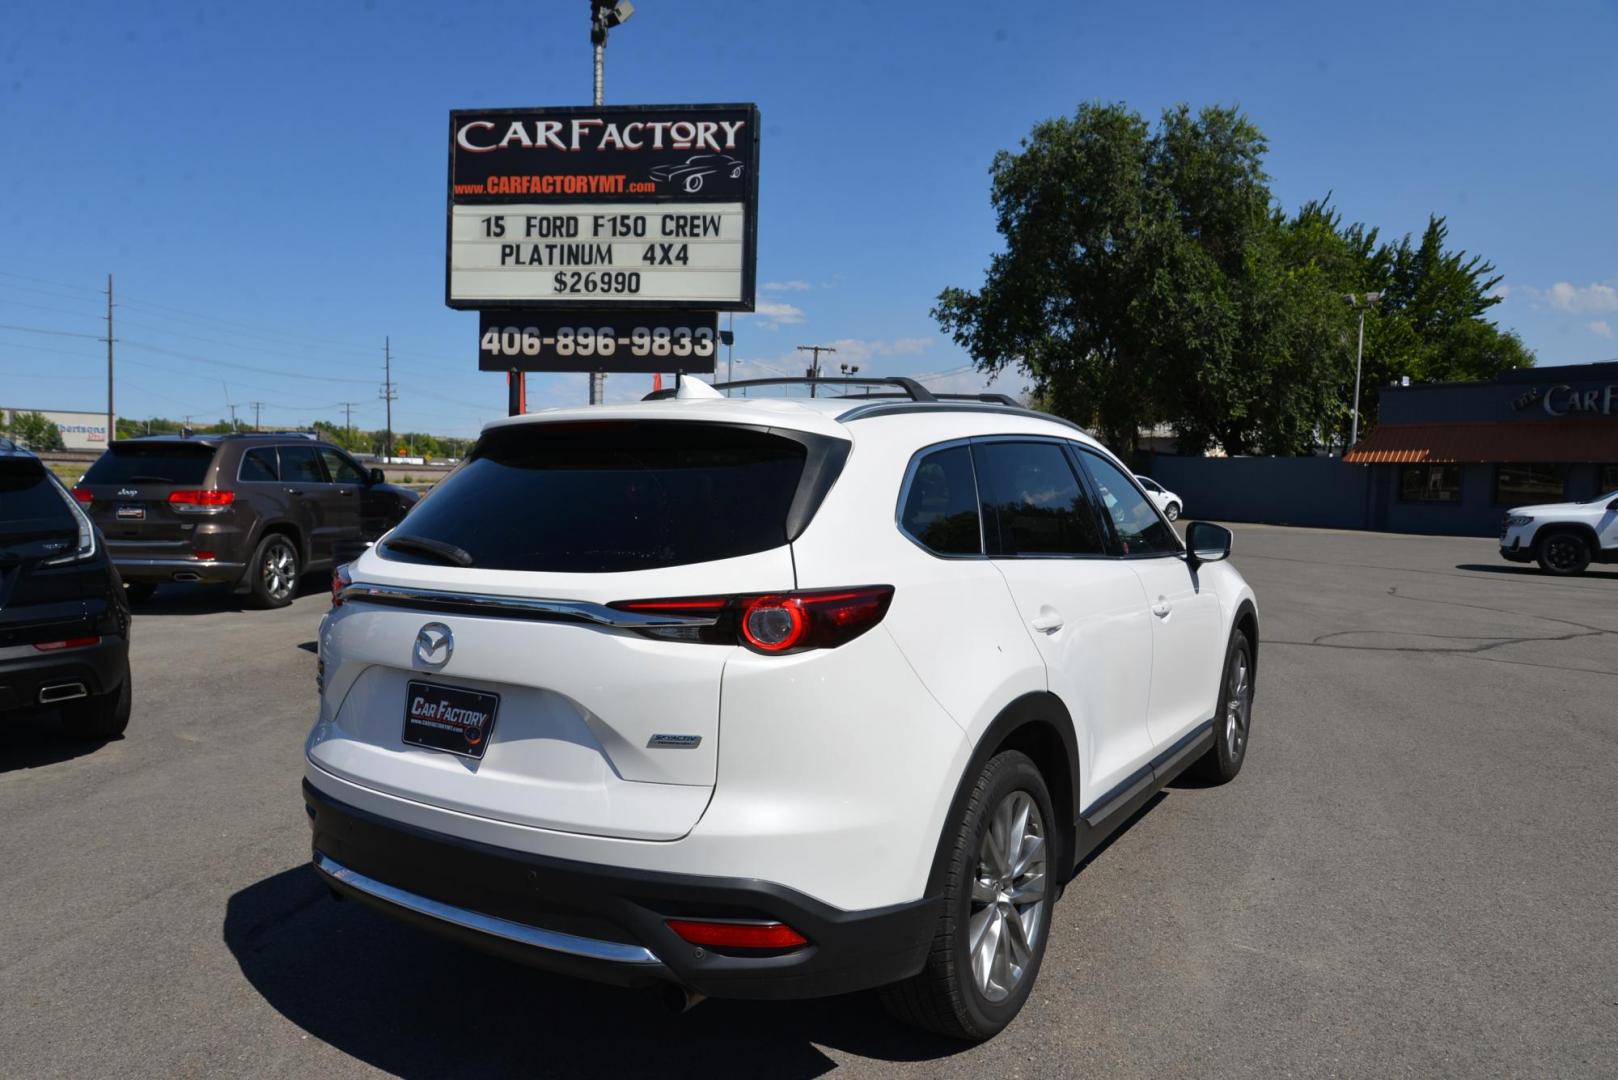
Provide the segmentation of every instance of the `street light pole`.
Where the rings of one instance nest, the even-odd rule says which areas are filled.
[[[634,5],[627,0],[591,0],[591,39],[593,47],[593,105],[599,108],[604,104],[604,54],[609,29],[623,23],[633,14]],[[589,373],[589,405],[603,404],[605,372],[594,370]],[[521,377],[514,375],[514,380]]]
[[[1351,431],[1350,447],[1357,445],[1360,408],[1364,329],[1366,308],[1379,302],[1382,297],[1381,292],[1371,292],[1357,296],[1353,294],[1345,294],[1345,301],[1358,309],[1358,336],[1356,354],[1356,372]]]

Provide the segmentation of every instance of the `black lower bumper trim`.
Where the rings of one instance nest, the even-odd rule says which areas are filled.
[[[303,792],[311,816],[314,854],[398,893],[393,899],[326,871],[322,875],[334,888],[426,929],[541,968],[624,986],[671,982],[712,997],[778,999],[826,996],[897,982],[921,970],[936,924],[940,901],[928,899],[868,911],[844,912],[780,885],[749,879],[718,878],[607,867],[507,850],[391,821],[331,798],[304,781]],[[786,923],[807,938],[810,945],[778,954],[732,955],[689,945],[667,928],[667,918],[766,919]],[[544,945],[559,938],[600,946],[560,949]],[[479,928],[478,919],[499,921],[503,926]],[[652,958],[626,961],[640,950]]]
[[[36,655],[0,661],[0,711],[40,708],[39,693],[42,688],[75,683],[83,684],[86,696],[94,697],[118,689],[128,674],[128,639],[117,636],[104,636],[96,645],[41,653]]]

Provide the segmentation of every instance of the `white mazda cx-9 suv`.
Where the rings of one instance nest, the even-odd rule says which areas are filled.
[[[684,1004],[704,997],[797,998],[879,987],[895,1015],[952,1036],[982,1040],[1003,1029],[1030,996],[1052,928],[1052,907],[1083,858],[1167,782],[1189,766],[1215,782],[1235,777],[1247,754],[1259,633],[1253,593],[1229,562],[1230,532],[1199,521],[1182,541],[1122,463],[1077,427],[994,399],[944,401],[906,379],[866,397],[728,399],[690,377],[671,399],[531,414],[489,424],[465,462],[374,547],[338,573],[320,636],[320,712],[308,740],[304,790],[317,870],[335,891],[451,937],[553,970],[625,985],[663,985]]]

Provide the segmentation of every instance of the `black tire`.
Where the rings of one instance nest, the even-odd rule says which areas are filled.
[[[1165,515],[1171,523],[1180,518],[1181,510],[1180,504],[1172,502],[1165,508]]]
[[[301,564],[296,547],[287,536],[280,534],[269,534],[260,542],[247,568],[250,606],[261,609],[270,609],[284,607],[291,603],[297,593]]]
[[[132,680],[126,667],[121,684],[115,691],[67,703],[61,707],[64,728],[69,737],[79,740],[108,740],[120,736],[127,727],[132,707]]]
[[[135,604],[145,603],[153,597],[157,588],[156,583],[144,582],[124,584],[126,598],[130,604]]]
[[[1579,532],[1567,529],[1553,529],[1540,536],[1535,545],[1535,553],[1538,564],[1544,572],[1557,576],[1569,576],[1582,573],[1592,561],[1593,552],[1587,539]]]
[[[1215,744],[1188,769],[1188,775],[1207,784],[1223,784],[1233,779],[1240,771],[1249,747],[1252,715],[1254,663],[1251,646],[1243,631],[1236,629],[1232,633],[1222,674],[1214,724]]]
[[[916,976],[882,990],[883,1003],[891,1015],[904,1022],[955,1039],[981,1041],[993,1037],[1013,1020],[1026,1001],[1037,978],[1049,932],[1051,910],[1059,891],[1055,836],[1045,830],[1042,845],[1028,845],[1026,832],[1017,842],[1016,850],[1038,855],[1040,908],[1016,913],[1016,928],[1034,927],[1031,940],[1013,930],[1011,920],[1001,919],[992,941],[1026,942],[1029,947],[1011,986],[980,989],[969,939],[975,916],[989,929],[1014,893],[1031,894],[1034,875],[1003,874],[997,882],[994,868],[982,858],[987,844],[993,843],[994,816],[1007,803],[1015,810],[1030,799],[1044,830],[1059,828],[1044,779],[1032,760],[1020,752],[1008,751],[992,757],[978,777],[954,835],[944,887],[944,904],[926,965]],[[974,896],[975,887],[1000,898],[989,902]],[[995,990],[1003,995],[996,1001],[989,995]]]

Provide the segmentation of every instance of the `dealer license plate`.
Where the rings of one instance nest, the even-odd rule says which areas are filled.
[[[116,510],[116,519],[121,520],[144,520],[146,512],[144,507],[137,505],[119,505]]]
[[[493,727],[499,702],[498,695],[438,684],[411,680],[407,685],[403,733],[403,741],[408,744],[478,759],[484,755]]]

